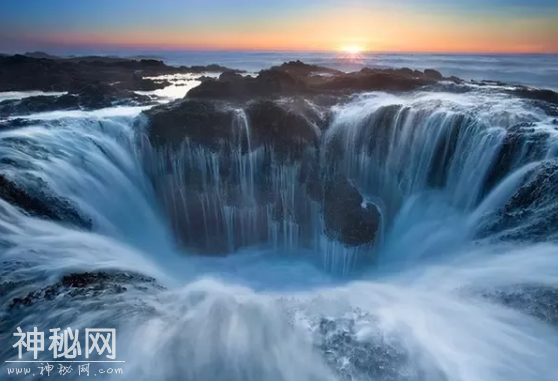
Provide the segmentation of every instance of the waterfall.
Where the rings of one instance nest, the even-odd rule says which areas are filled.
[[[464,231],[460,238],[454,236],[456,229],[451,228],[446,239],[450,241],[474,237],[479,229],[465,222],[468,214],[493,212],[506,203],[514,191],[495,205],[483,201],[498,184],[530,164],[555,157],[556,136],[547,132],[547,121],[538,110],[528,110],[514,100],[502,98],[514,113],[491,101],[471,107],[471,95],[435,97],[428,93],[397,97],[379,93],[356,97],[352,102],[333,107],[330,124],[321,138],[318,149],[308,148],[300,160],[287,161],[277,156],[273,148],[253,140],[249,119],[243,109],[235,108],[227,140],[220,140],[210,148],[186,138],[178,147],[152,147],[148,141],[144,145],[148,171],[180,244],[190,251],[214,254],[225,254],[259,245],[268,245],[287,254],[307,250],[320,260],[323,267],[334,273],[349,274],[359,267],[377,262],[388,237],[395,239],[404,231],[417,228],[415,218],[432,218],[431,224],[419,224],[423,230],[413,234],[427,234],[447,222],[460,220]],[[317,178],[337,178],[339,174],[355,185],[363,198],[363,208],[378,208],[382,221],[374,244],[350,246],[325,233],[324,206],[319,199],[325,185],[311,183]],[[519,187],[523,176],[513,183]],[[541,148],[533,149],[533,141]],[[395,259],[390,255],[381,260]]]

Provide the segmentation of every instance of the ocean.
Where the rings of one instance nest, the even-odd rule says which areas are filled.
[[[63,55],[114,55],[124,57],[133,57],[142,56],[158,58],[171,65],[205,65],[214,63],[237,69],[255,72],[293,60],[300,60],[306,63],[347,71],[359,70],[364,67],[391,68],[400,68],[405,67],[422,70],[429,68],[438,70],[446,76],[455,76],[467,80],[490,80],[558,90],[558,54],[414,54],[392,53],[361,53],[351,56],[346,53],[330,52],[266,51],[210,51],[132,50],[84,50],[61,50],[48,53]]]

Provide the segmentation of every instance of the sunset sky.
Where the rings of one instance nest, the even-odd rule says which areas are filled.
[[[371,51],[408,52],[558,52],[558,0],[268,0],[44,0],[0,0],[0,51],[51,50],[76,47],[146,49],[287,50],[331,51],[351,46]]]

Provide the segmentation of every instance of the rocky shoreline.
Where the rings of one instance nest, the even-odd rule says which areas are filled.
[[[27,91],[64,92],[64,95],[43,95],[0,101],[0,118],[59,110],[91,110],[120,105],[152,105],[156,103],[153,97],[137,94],[163,89],[172,85],[169,80],[157,77],[181,74],[199,74],[200,85],[190,90],[185,99],[194,100],[225,101],[242,105],[256,100],[292,97],[302,97],[323,106],[339,103],[342,98],[356,93],[373,91],[396,92],[408,92],[418,90],[460,92],[471,90],[464,85],[510,87],[504,83],[489,81],[475,81],[467,82],[454,76],[446,77],[432,68],[421,71],[407,68],[395,69],[384,69],[364,68],[359,71],[346,73],[333,69],[293,61],[261,71],[254,76],[216,64],[204,66],[170,66],[159,60],[142,58],[132,59],[113,57],[80,57],[62,58],[38,52],[22,55],[0,56],[0,92],[23,92]],[[550,90],[538,89],[515,85],[505,90],[512,96],[533,101],[537,106],[545,108],[549,114],[558,116],[558,94]],[[205,73],[221,73],[218,79],[204,76]]]
[[[136,93],[164,89],[172,84],[164,79],[152,79],[160,76],[177,74],[230,73],[238,73],[242,72],[218,65],[196,66],[188,67],[184,66],[176,67],[167,65],[161,61],[150,59],[127,59],[108,57],[90,57],[60,58],[43,54],[35,53],[26,55],[0,56],[0,92],[44,91],[48,94],[17,99],[9,99],[0,102],[0,118],[16,115],[26,115],[34,113],[62,110],[91,110],[121,105],[154,105],[154,98]],[[48,95],[49,92],[64,92],[64,95]]]

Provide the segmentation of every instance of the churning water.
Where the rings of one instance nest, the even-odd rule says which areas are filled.
[[[145,124],[137,109],[113,109],[81,115],[60,113],[38,116],[35,125],[0,133],[1,173],[31,193],[40,191],[71,201],[81,214],[92,220],[92,231],[81,230],[64,223],[33,218],[0,199],[2,281],[22,282],[22,288],[0,294],[3,302],[57,281],[62,274],[101,270],[129,271],[154,277],[160,285],[82,299],[58,299],[0,315],[1,359],[18,359],[13,334],[17,326],[29,331],[35,326],[46,332],[52,328],[117,327],[117,355],[125,374],[111,377],[125,380],[257,381],[394,380],[417,381],[557,381],[558,331],[545,318],[558,302],[541,303],[540,296],[558,286],[558,247],[553,242],[553,231],[540,233],[556,200],[529,203],[529,211],[507,224],[498,224],[499,214],[528,181],[553,162],[558,146],[554,123],[543,112],[519,100],[479,90],[460,94],[437,92],[398,96],[376,93],[355,97],[351,102],[334,107],[329,128],[320,132],[321,155],[330,155],[336,170],[346,174],[382,215],[382,231],[373,247],[349,248],[326,238],[319,207],[298,197],[300,165],[269,165],[273,190],[282,197],[284,209],[302,209],[310,221],[304,229],[288,219],[276,221],[266,207],[250,203],[261,166],[263,148],[243,154],[240,148],[232,158],[246,205],[230,206],[219,191],[218,155],[188,142],[172,154],[151,148],[145,137]],[[224,221],[219,234],[230,253],[226,258],[199,255],[172,232],[178,229],[195,229],[201,240],[211,240],[214,220]],[[191,195],[182,188],[184,170],[201,174],[197,181],[205,196],[196,201],[197,213],[189,213]],[[250,127],[241,108],[234,125],[242,141],[249,141]],[[501,162],[508,137],[521,134],[509,161]],[[519,233],[537,231],[538,240]],[[76,371],[64,378],[78,378]]]

